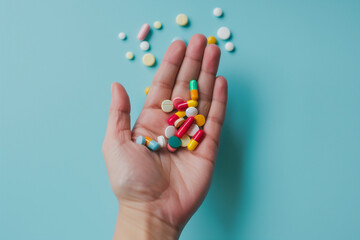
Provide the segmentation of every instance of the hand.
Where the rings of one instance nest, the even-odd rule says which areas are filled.
[[[103,151],[111,186],[119,202],[119,216],[115,232],[114,239],[119,239],[131,236],[135,239],[135,234],[142,234],[142,236],[151,236],[156,239],[173,239],[178,238],[183,227],[204,200],[210,185],[218,149],[220,134],[225,114],[227,98],[227,82],[223,76],[216,77],[220,56],[220,49],[215,44],[207,45],[206,39],[203,35],[197,34],[192,37],[187,48],[184,42],[179,40],[172,43],[168,49],[154,78],[143,109],[132,130],[130,130],[130,104],[128,96],[124,88],[119,83],[114,83],[111,90],[112,96],[107,131],[103,146]],[[197,79],[199,91],[199,112],[207,118],[204,128],[206,135],[194,152],[182,147],[174,153],[170,153],[165,147],[154,153],[144,146],[135,143],[135,139],[140,135],[149,137],[155,140],[157,136],[164,135],[164,130],[167,126],[167,119],[172,115],[163,112],[160,107],[162,100],[182,97],[185,101],[190,99],[189,83],[190,79]],[[128,233],[133,230],[137,233]]]

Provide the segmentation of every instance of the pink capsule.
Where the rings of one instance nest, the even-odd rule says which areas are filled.
[[[146,37],[150,29],[150,25],[146,23],[143,25],[142,26],[137,36],[138,40],[143,41]]]

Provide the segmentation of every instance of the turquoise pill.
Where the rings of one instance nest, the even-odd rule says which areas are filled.
[[[157,151],[160,147],[159,143],[157,143],[157,142],[153,140],[148,143],[148,148],[153,151]]]
[[[146,140],[145,139],[143,136],[139,136],[138,138],[137,136],[136,143],[143,145],[145,145]]]
[[[191,80],[190,83],[190,90],[198,90],[198,88],[197,81],[195,80]]]
[[[181,142],[180,138],[176,137],[177,136],[173,136],[168,139],[168,144],[173,148],[177,148],[181,146]]]

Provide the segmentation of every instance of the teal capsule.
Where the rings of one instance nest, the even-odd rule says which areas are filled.
[[[139,136],[138,138],[137,136],[136,143],[137,143],[141,145],[145,145],[146,142],[145,137],[141,136]]]
[[[160,147],[159,143],[153,140],[149,142],[147,147],[151,150],[153,151],[157,151]]]
[[[191,80],[190,83],[190,90],[198,90],[198,88],[197,81],[195,80]]]

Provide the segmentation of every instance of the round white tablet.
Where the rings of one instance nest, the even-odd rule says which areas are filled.
[[[225,45],[225,49],[228,51],[233,51],[234,49],[234,44],[231,42],[227,42]]]
[[[231,33],[229,29],[230,28],[224,27],[220,27],[217,32],[218,37],[223,40],[228,40],[226,39],[230,38]]]
[[[166,146],[166,142],[164,136],[160,135],[162,136],[158,136],[157,139],[158,144],[159,142],[160,147],[165,147]]]
[[[168,126],[165,130],[165,134],[166,138],[171,138],[169,137],[175,136],[177,130],[176,129],[174,126]]]
[[[124,32],[120,32],[118,35],[118,38],[122,40],[126,39],[126,34]]]
[[[197,115],[198,114],[198,110],[194,107],[190,107],[186,109],[186,116],[188,117],[193,116],[193,117]]]
[[[174,124],[175,127],[178,128],[185,122],[185,119],[184,118],[180,118],[176,120]]]
[[[150,67],[154,65],[156,60],[155,59],[154,55],[150,54],[152,53],[148,53],[144,55],[142,61],[143,59],[143,64]]]
[[[194,124],[188,129],[187,134],[192,137],[196,134],[195,133],[199,130],[199,127],[195,124]]]
[[[180,140],[181,140],[181,147],[187,147],[190,141],[190,137],[189,136],[185,134]]]
[[[155,21],[153,25],[155,27],[153,28],[160,29],[162,28],[162,23],[159,21]]]
[[[182,13],[180,14],[178,14],[176,18],[176,23],[181,26],[186,26],[188,23],[188,19],[187,15],[186,15]]]
[[[125,56],[126,56],[127,59],[132,60],[134,58],[134,54],[130,51],[128,51]]]
[[[213,15],[217,17],[221,17],[223,13],[222,9],[218,7],[217,7],[213,9]]]
[[[145,41],[142,41],[140,44],[140,46],[141,50],[145,51],[149,50],[150,46],[149,42]]]
[[[161,109],[165,112],[171,112],[174,108],[173,102],[170,100],[164,100],[161,104]]]

